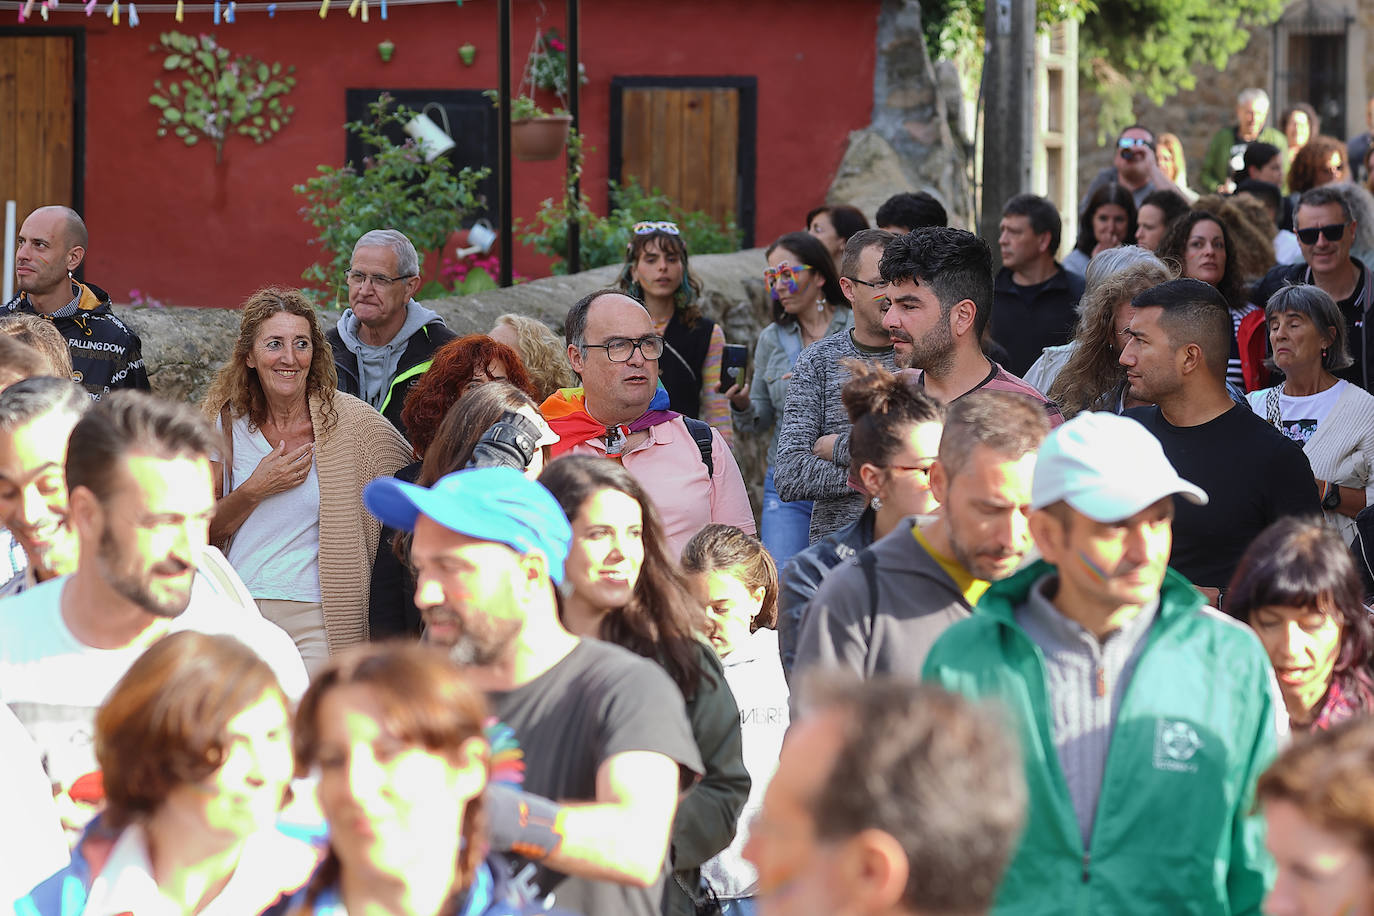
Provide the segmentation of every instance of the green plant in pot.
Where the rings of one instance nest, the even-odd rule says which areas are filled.
[[[511,134],[512,152],[516,158],[522,161],[543,161],[556,158],[567,142],[572,117],[563,107],[556,107],[551,113],[542,109],[532,97],[527,95],[517,95],[511,99]],[[496,90],[485,90],[484,94],[498,107],[501,97]]]

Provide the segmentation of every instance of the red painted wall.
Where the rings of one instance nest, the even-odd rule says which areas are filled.
[[[55,13],[50,24],[87,27],[85,215],[92,235],[85,276],[125,302],[132,288],[172,304],[233,306],[262,284],[299,284],[301,271],[315,258],[311,227],[301,219],[291,185],[311,176],[317,163],[342,164],[346,87],[488,88],[498,83],[497,5],[491,0],[391,8],[385,23],[373,1],[368,25],[347,15],[347,0],[335,0],[325,21],[313,11],[240,12],[235,23],[214,28],[210,14],[188,13],[181,32],[213,31],[232,52],[295,65],[298,84],[287,99],[297,109],[290,124],[260,147],[243,137],[230,137],[220,166],[206,142],[187,149],[177,138],[156,138],[157,111],[146,101],[161,70],[162,53],[149,51],[159,31],[178,27],[171,15],[142,9],[140,28],[114,27],[101,11],[88,19],[78,11]],[[610,77],[649,75],[752,75],[758,77],[756,244],[800,227],[806,210],[822,201],[851,131],[871,120],[877,2],[824,0],[703,0],[655,4],[639,0],[583,0],[581,11],[582,56],[590,81],[582,90],[582,123],[591,147],[583,181],[596,209],[605,208]],[[532,216],[541,200],[558,194],[563,161],[513,164],[514,216]],[[517,83],[537,23],[564,31],[565,9],[561,2],[514,2],[511,78]],[[516,240],[516,271],[531,277],[547,274],[545,261]],[[467,41],[479,48],[474,66],[463,66],[456,49]],[[397,45],[392,63],[382,64],[375,47],[384,38]]]

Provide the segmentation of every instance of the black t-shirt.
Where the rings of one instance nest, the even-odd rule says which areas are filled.
[[[1158,406],[1134,408],[1124,414],[1144,424],[1160,441],[1164,452],[1180,476],[1204,489],[1210,501],[1202,507],[1176,495],[1171,565],[1198,586],[1225,588],[1249,543],[1267,526],[1284,515],[1320,515],[1318,492],[1307,457],[1300,447],[1244,406],[1238,404],[1215,419],[1195,427],[1176,427],[1165,421]]]
[[[1010,372],[1018,377],[1024,376],[1046,347],[1063,345],[1070,341],[1077,318],[1076,308],[1083,292],[1083,278],[1061,268],[1045,282],[1029,286],[1015,284],[1011,269],[1002,268],[996,278],[990,325],[991,337],[1005,349],[1006,359],[998,361]]]
[[[512,691],[488,695],[495,716],[513,731],[524,766],[522,790],[554,800],[591,801],[596,798],[596,773],[604,761],[622,752],[649,751],[664,754],[681,765],[684,788],[703,768],[679,689],[659,666],[620,647],[594,639],[583,639],[563,660],[535,680]],[[554,893],[559,908],[600,916],[659,916],[663,879],[645,889],[573,877],[541,867],[537,880],[543,893]]]

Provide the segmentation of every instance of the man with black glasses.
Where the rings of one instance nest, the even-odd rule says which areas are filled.
[[[1357,227],[1348,201],[1341,192],[1330,186],[1321,186],[1305,192],[1301,197],[1294,218],[1295,233],[1304,259],[1302,263],[1278,266],[1270,270],[1256,288],[1254,302],[1262,308],[1277,290],[1289,284],[1310,284],[1320,288],[1335,300],[1346,320],[1349,345],[1354,364],[1334,373],[1339,377],[1371,391],[1370,365],[1371,337],[1374,332],[1370,325],[1368,313],[1374,301],[1374,278],[1362,263],[1351,255]]]
[[[407,393],[428,369],[436,349],[456,337],[439,315],[412,299],[421,284],[417,251],[406,236],[393,228],[368,231],[356,242],[346,279],[350,306],[327,336],[335,359],[339,390],[366,400],[405,435],[401,415]]]
[[[709,523],[723,523],[755,534],[753,515],[738,465],[720,434],[702,422],[668,409],[668,394],[659,384],[659,359],[664,352],[664,338],[655,332],[652,318],[642,304],[616,289],[600,289],[574,304],[564,324],[568,358],[584,387],[559,390],[541,405],[541,412],[561,440],[552,447],[554,458],[567,454],[589,454],[617,460],[640,481],[652,499],[662,519],[674,558],[697,531]]]

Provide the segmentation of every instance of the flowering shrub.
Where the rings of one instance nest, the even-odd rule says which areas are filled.
[[[536,88],[553,92],[562,101],[566,101],[568,89],[567,71],[569,66],[566,46],[555,29],[550,29],[536,37],[533,49],[527,61],[524,79]],[[581,84],[586,84],[588,80],[585,74],[585,68],[579,61],[578,70]]]

